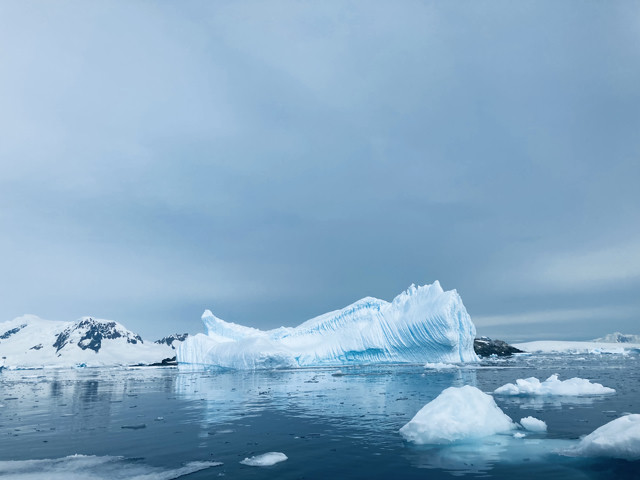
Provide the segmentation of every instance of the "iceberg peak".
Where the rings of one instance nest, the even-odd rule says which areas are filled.
[[[436,280],[432,285],[417,286],[412,285],[390,302],[368,296],[348,306],[311,319],[295,327],[283,327],[266,331],[225,321],[217,317],[209,310],[205,310],[202,319],[208,334],[190,337],[178,348],[177,359],[180,364],[192,364],[236,369],[281,368],[354,364],[443,362],[450,363],[477,361],[473,346],[476,330],[456,290],[445,292]]]

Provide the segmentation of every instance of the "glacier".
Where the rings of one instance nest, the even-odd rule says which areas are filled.
[[[265,331],[224,321],[207,309],[201,317],[208,333],[188,337],[177,349],[177,360],[180,366],[199,366],[241,370],[391,363],[421,363],[432,362],[453,363],[478,361],[473,346],[476,329],[456,290],[444,291],[437,280],[432,285],[412,286],[389,302],[371,297],[364,298],[344,308],[321,315],[294,327],[283,327]]]

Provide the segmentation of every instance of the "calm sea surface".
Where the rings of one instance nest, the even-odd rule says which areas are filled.
[[[86,478],[105,479],[129,478],[144,479],[270,478],[297,479],[445,478],[456,477],[571,479],[640,478],[640,462],[604,459],[578,459],[557,454],[598,427],[625,413],[640,413],[640,358],[636,355],[538,355],[491,361],[474,366],[436,371],[417,366],[388,366],[330,369],[260,372],[186,372],[173,368],[151,368],[0,371],[0,477],[24,479]],[[522,398],[495,397],[498,404],[515,422],[530,415],[548,423],[548,434],[529,434],[523,440],[501,435],[483,442],[442,447],[420,447],[405,443],[397,432],[419,409],[449,386],[474,385],[487,393],[504,384],[533,375],[543,380],[556,372],[563,380],[577,375],[616,389],[615,395],[588,397]],[[252,467],[238,463],[245,458],[272,451],[285,453],[289,460],[270,467]]]

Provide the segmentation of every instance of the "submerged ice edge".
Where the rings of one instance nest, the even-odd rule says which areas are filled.
[[[152,466],[118,456],[79,455],[78,454],[60,458],[28,460],[18,460],[0,461],[0,477],[8,477],[14,480],[49,480],[53,479],[80,480],[88,478],[99,480],[147,480],[151,478],[155,480],[171,480],[213,467],[222,466],[221,462],[206,461],[188,462],[182,466],[170,469]]]
[[[207,310],[202,318],[207,330],[207,335],[199,334],[189,338],[177,349],[178,364],[207,365],[233,369],[260,369],[395,363],[415,363],[440,362],[445,363],[478,362],[473,346],[476,330],[456,290],[445,292],[437,281],[430,285],[410,288],[389,302],[368,297],[338,311],[330,312],[305,322],[294,328],[282,327],[274,330],[264,331],[223,321]]]

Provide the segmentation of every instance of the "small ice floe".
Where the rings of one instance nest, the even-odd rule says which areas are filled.
[[[526,437],[526,434],[521,432],[517,432],[513,434],[513,436],[514,438],[519,439]]]
[[[516,425],[496,404],[493,398],[472,385],[461,387],[450,387],[446,389],[436,398],[427,404],[405,425],[400,429],[400,433],[405,440],[419,444],[447,444],[461,440],[478,439],[500,433],[506,433],[516,429]]]
[[[245,459],[239,462],[244,465],[262,467],[275,465],[276,464],[287,460],[288,458],[284,453],[278,452],[270,452]]]
[[[338,370],[331,374],[331,375],[335,377],[340,377],[346,375],[340,370]]]
[[[635,461],[640,460],[640,414],[631,414],[616,419],[598,428],[590,434],[586,436],[574,447],[567,449],[562,452],[566,455],[573,456],[596,457],[606,457],[624,459],[631,461]]]
[[[538,433],[542,433],[547,431],[547,426],[545,422],[531,416],[520,419],[520,423],[524,429],[529,431]]]
[[[577,377],[562,381],[558,379],[558,375],[554,374],[542,383],[538,378],[532,377],[525,379],[517,379],[515,384],[510,383],[497,388],[494,393],[500,395],[517,395],[528,396],[545,395],[568,396],[593,395],[612,394],[616,390],[597,383],[593,383],[588,380]]]
[[[424,366],[425,369],[443,370],[450,369],[454,369],[458,368],[458,366],[454,364],[450,364],[446,363],[437,362],[435,363],[426,363]]]

